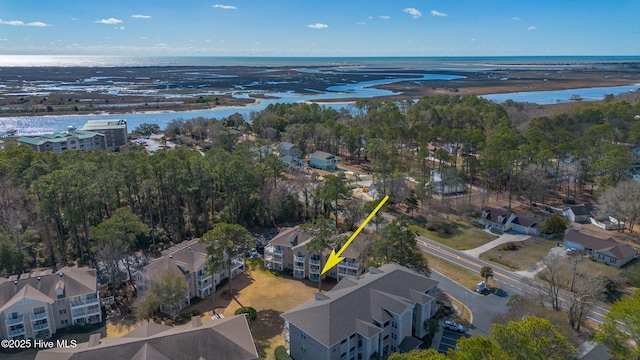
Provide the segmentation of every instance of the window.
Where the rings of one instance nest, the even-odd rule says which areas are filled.
[[[614,264],[618,261],[616,259],[612,258],[610,258],[609,261],[610,263]]]
[[[391,324],[392,328],[397,329],[398,325],[395,321],[394,322],[393,320]]]
[[[68,324],[68,319],[63,319],[65,320],[61,320],[60,323],[62,325],[64,325]]]
[[[301,337],[304,339],[306,339],[306,335],[303,331],[301,334]]]
[[[397,340],[397,337],[396,333],[392,333],[391,336],[391,337],[393,340]]]
[[[388,327],[389,325],[389,321],[388,321],[384,323],[384,327]]]
[[[304,346],[301,347],[302,352],[306,352],[306,347]]]
[[[67,312],[67,310],[65,309],[60,309],[59,312],[60,315],[66,314]]]
[[[342,344],[346,343],[347,339],[343,339],[341,342],[341,344]]]

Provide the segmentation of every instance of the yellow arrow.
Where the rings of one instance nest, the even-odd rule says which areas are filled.
[[[385,196],[377,206],[365,220],[360,226],[351,236],[348,240],[336,254],[335,249],[333,249],[320,275],[322,275],[335,266],[345,258],[340,256],[346,249],[355,238],[362,230],[366,225],[381,208],[385,203],[388,200],[389,196]]]

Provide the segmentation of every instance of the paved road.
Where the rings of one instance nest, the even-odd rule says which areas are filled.
[[[505,270],[494,265],[475,258],[469,255],[420,236],[418,236],[418,246],[424,251],[428,252],[479,274],[480,269],[484,266],[489,266],[493,268],[494,274],[494,280],[498,282],[501,290],[505,291],[507,296],[515,294],[529,294],[534,295],[538,293],[534,281],[510,271]],[[601,307],[593,307],[586,316],[591,320],[601,324],[604,320],[604,315],[609,311]],[[562,302],[566,303],[567,296],[561,294],[560,298]],[[475,313],[472,308],[474,315],[474,323],[476,322]],[[476,293],[469,289],[468,291],[475,295]],[[452,294],[456,298],[461,299],[457,296]],[[480,323],[476,326],[480,327]]]

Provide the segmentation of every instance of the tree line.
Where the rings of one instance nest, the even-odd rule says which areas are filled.
[[[603,193],[624,183],[624,172],[632,166],[634,159],[631,149],[640,142],[640,122],[633,117],[640,112],[640,104],[624,102],[577,104],[571,111],[533,120],[527,124],[511,121],[504,106],[473,96],[439,96],[400,102],[360,100],[349,108],[338,110],[313,104],[274,104],[250,116],[250,124],[238,113],[222,120],[210,119],[174,120],[165,131],[165,137],[187,145],[150,155],[135,143],[124,146],[120,152],[102,151],[66,151],[61,154],[35,152],[27,146],[8,146],[0,155],[0,266],[5,274],[30,268],[70,262],[88,263],[96,260],[100,235],[93,228],[124,210],[148,227],[127,241],[127,252],[143,249],[153,250],[193,237],[200,237],[219,222],[239,224],[249,228],[267,227],[313,219],[319,214],[335,217],[340,210],[347,229],[356,224],[363,205],[347,196],[349,189],[341,180],[328,177],[321,181],[312,176],[289,174],[286,182],[281,178],[286,167],[265,146],[280,141],[291,141],[306,154],[319,150],[335,153],[362,165],[372,173],[382,195],[390,195],[394,203],[416,204],[429,198],[434,190],[428,186],[431,170],[453,174],[450,179],[470,186],[482,186],[497,193],[525,196],[531,203],[542,202],[551,190],[561,191],[570,199],[580,189],[595,189]],[[621,203],[619,192],[611,196],[610,207],[634,222],[640,208]],[[403,192],[394,184],[409,174],[420,182],[415,193]],[[247,140],[229,132],[231,128],[256,135],[256,140]]]

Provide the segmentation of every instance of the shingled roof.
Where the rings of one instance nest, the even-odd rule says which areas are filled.
[[[238,315],[221,319],[205,321],[199,326],[192,323],[181,326],[173,327],[146,337],[130,336],[126,335],[119,338],[102,339],[99,344],[91,347],[89,343],[80,343],[74,348],[57,348],[41,351],[36,355],[36,360],[84,360],[105,359],[116,360],[123,359],[140,360],[218,359],[239,360],[256,359],[258,354],[249,329],[246,318],[242,315]]]
[[[49,270],[45,271],[22,274],[8,278],[0,278],[0,311],[1,311],[23,298],[27,298],[52,303],[58,296],[57,289],[62,289],[64,297],[75,296],[95,292],[97,291],[97,287],[96,270],[87,268],[75,268],[65,267],[56,272]]]
[[[397,264],[387,264],[357,279],[345,279],[348,286],[342,286],[343,280],[332,290],[324,293],[320,296],[282,314],[283,318],[324,345],[330,347],[338,342],[354,333],[358,332],[364,335],[375,333],[376,329],[367,325],[373,318],[382,322],[391,319],[387,311],[402,310],[416,303],[419,299],[412,290],[423,293],[437,285],[437,281],[433,280]],[[432,297],[422,299],[430,302]]]

